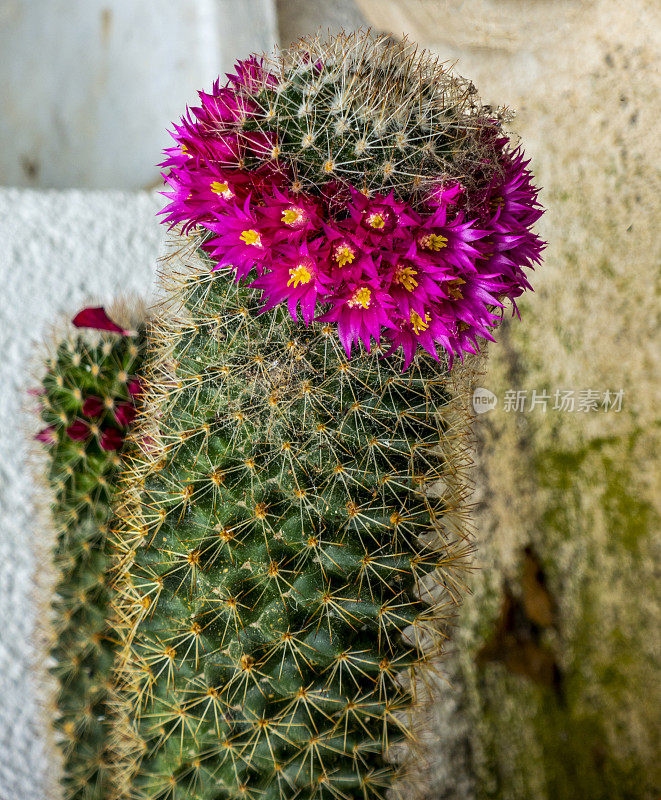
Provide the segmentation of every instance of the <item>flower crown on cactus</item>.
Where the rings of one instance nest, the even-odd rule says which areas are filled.
[[[402,347],[407,367],[419,346],[438,359],[438,345],[452,357],[479,350],[478,338],[492,339],[507,299],[512,301],[530,286],[524,270],[538,264],[544,244],[530,229],[542,213],[525,155],[501,132],[506,113],[479,104],[473,85],[451,74],[432,57],[417,55],[412,47],[358,35],[343,35],[324,45],[312,39],[272,61],[254,57],[240,62],[224,87],[216,81],[210,94],[200,92],[201,106],[189,110],[172,132],[177,146],[166,150],[164,179],[170,188],[164,221],[187,232],[196,227],[203,233],[202,249],[215,263],[262,292],[265,311],[285,302],[293,320],[334,322],[348,357],[358,340],[369,350],[372,339],[390,353]]]

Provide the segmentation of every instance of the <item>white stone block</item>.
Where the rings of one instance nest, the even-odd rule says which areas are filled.
[[[45,784],[55,767],[49,760],[45,731],[48,721],[35,692],[34,651],[36,551],[46,558],[53,535],[39,526],[35,513],[35,486],[28,462],[29,436],[39,423],[26,414],[27,390],[32,383],[30,371],[38,365],[45,339],[57,322],[61,323],[87,303],[109,303],[120,293],[147,296],[152,282],[163,231],[155,216],[163,200],[154,193],[51,191],[0,189],[0,278],[3,296],[0,305],[0,799],[43,800],[49,796]]]

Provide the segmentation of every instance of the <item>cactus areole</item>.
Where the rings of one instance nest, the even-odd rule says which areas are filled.
[[[467,418],[456,409],[464,362],[499,322],[504,304],[529,287],[524,271],[539,261],[543,244],[530,229],[541,213],[526,162],[501,129],[506,114],[481,106],[471,85],[409,46],[361,33],[322,41],[313,38],[269,59],[250,58],[176,125],[164,165],[169,201],[163,217],[176,231],[178,264],[164,278],[167,296],[153,330],[144,404],[126,484],[123,520],[117,535],[124,570],[118,606],[124,657],[119,675],[132,721],[122,735],[133,747],[125,788],[127,797],[204,799],[383,798],[404,767],[396,749],[416,738],[411,716],[418,700],[419,677],[435,659],[466,545],[464,515]]]

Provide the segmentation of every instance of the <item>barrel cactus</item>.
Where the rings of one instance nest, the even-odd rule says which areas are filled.
[[[465,519],[469,452],[468,390],[480,339],[491,339],[505,306],[529,286],[524,270],[539,262],[542,243],[530,229],[541,213],[527,163],[502,131],[507,114],[481,105],[472,86],[412,47],[360,33],[326,40],[310,39],[272,57],[242,61],[224,87],[217,82],[174,128],[175,146],[167,151],[165,220],[174,230],[172,264],[164,279],[165,298],[153,329],[145,377],[145,398],[124,483],[123,517],[116,533],[121,572],[117,617],[123,655],[118,673],[129,721],[120,735],[132,744],[122,771],[125,797],[186,799],[383,798],[406,765],[396,754],[416,739],[411,719],[424,679],[440,652],[444,625],[460,592],[460,573],[469,544]]]
[[[110,776],[108,705],[112,689],[112,672],[116,643],[110,624],[110,540],[108,534],[123,442],[136,412],[142,333],[122,329],[106,315],[102,308],[87,308],[74,317],[74,325],[98,330],[66,336],[47,361],[41,387],[32,393],[38,396],[40,417],[45,426],[35,437],[46,447],[50,513],[57,533],[53,558],[57,573],[56,598],[53,604],[53,647],[51,652],[57,684],[55,725],[63,748],[64,762],[62,775],[66,799],[103,800],[108,797]]]

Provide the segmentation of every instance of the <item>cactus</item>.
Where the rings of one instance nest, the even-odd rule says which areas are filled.
[[[126,797],[210,800],[225,798],[382,798],[403,771],[397,752],[416,739],[410,723],[422,681],[440,652],[444,625],[460,592],[460,573],[469,546],[465,517],[468,451],[466,396],[479,338],[490,338],[505,298],[513,299],[528,286],[522,269],[538,262],[542,244],[529,228],[541,213],[523,156],[507,146],[498,114],[480,106],[470,85],[409,48],[361,34],[306,42],[270,61],[243,61],[225,89],[217,85],[174,131],[177,146],[168,151],[166,221],[177,226],[175,266],[166,280],[166,296],[153,334],[145,380],[145,404],[125,480],[125,501],[117,534],[122,573],[118,595],[118,633],[123,643],[119,678],[131,722],[120,735],[132,744],[121,769]]]
[[[141,359],[141,334],[122,330],[99,308],[82,310],[74,319],[74,325],[102,329],[102,334],[67,336],[47,361],[41,388],[37,391],[44,428],[35,437],[47,447],[47,479],[52,500],[51,513],[57,534],[53,558],[58,575],[54,605],[54,642],[52,650],[57,687],[55,724],[64,751],[63,783],[66,797],[88,800],[106,800],[109,776],[107,716],[116,643],[109,623],[110,603],[110,541],[108,535],[121,451],[126,432],[135,415],[135,398],[140,387],[136,375]]]

